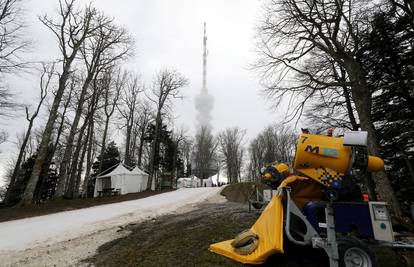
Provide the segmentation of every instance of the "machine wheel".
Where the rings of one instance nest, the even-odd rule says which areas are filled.
[[[371,251],[367,245],[361,241],[355,238],[343,238],[338,240],[339,264],[340,267],[376,267],[377,265],[375,254]]]

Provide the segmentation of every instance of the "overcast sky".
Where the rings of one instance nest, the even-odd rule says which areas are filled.
[[[176,117],[175,125],[185,125],[190,134],[194,134],[195,118],[194,98],[201,88],[202,80],[202,52],[203,22],[207,22],[208,48],[209,52],[207,85],[210,93],[215,99],[212,124],[215,133],[233,125],[247,130],[247,137],[252,138],[267,125],[280,121],[283,115],[269,109],[270,104],[259,94],[261,90],[257,76],[249,69],[249,64],[253,62],[255,57],[253,40],[255,32],[255,27],[260,17],[262,0],[176,0],[172,1],[164,0],[94,0],[94,6],[115,18],[117,23],[127,28],[136,40],[136,56],[129,61],[128,68],[142,75],[145,82],[149,85],[155,72],[163,67],[174,67],[189,79],[190,85],[182,90],[186,99],[177,101],[174,108]],[[57,43],[52,34],[38,21],[37,16],[57,12],[57,0],[23,0],[28,3],[26,9],[27,35],[33,42],[32,52],[27,56],[34,60],[50,61],[59,58]],[[26,103],[34,102],[38,93],[38,82],[35,77],[27,75],[10,78],[11,89],[18,95],[20,100]],[[26,124],[22,115],[9,121],[2,121],[2,127],[7,129],[10,135],[10,142],[1,146],[0,162],[5,163],[15,151],[15,136],[23,131]],[[87,4],[86,0],[77,0]]]

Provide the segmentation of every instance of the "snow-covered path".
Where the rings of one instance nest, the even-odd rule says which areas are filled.
[[[99,206],[83,209],[57,213],[48,215],[6,222],[0,224],[0,254],[4,254],[10,251],[17,251],[40,246],[49,246],[55,243],[76,238],[119,225],[124,225],[130,222],[144,220],[168,213],[175,212],[181,208],[204,201],[209,198],[217,194],[222,188],[193,188],[189,189],[182,189],[141,199]]]

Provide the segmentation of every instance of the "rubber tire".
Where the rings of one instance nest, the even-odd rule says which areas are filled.
[[[238,234],[235,238],[231,243],[231,246],[234,248],[239,248],[244,246],[250,243],[252,239],[256,239],[259,237],[249,229],[247,229]]]
[[[378,267],[376,257],[374,253],[365,243],[358,239],[356,238],[349,237],[345,238],[341,238],[337,240],[338,244],[339,262],[339,267],[351,267],[345,263],[345,255],[349,249],[355,248],[361,250],[366,253],[366,254],[369,258],[371,262],[371,266],[367,266],[370,267]]]
[[[258,246],[258,239],[256,238],[254,238],[249,240],[249,243],[245,244],[245,246],[234,248],[234,249],[238,254],[243,255],[248,255],[255,251]]]

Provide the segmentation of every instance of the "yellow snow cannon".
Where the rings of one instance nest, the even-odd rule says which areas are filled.
[[[366,150],[366,139],[367,137],[366,132],[351,132],[344,138],[306,134],[300,135],[295,157],[293,168],[299,173],[316,181],[329,188],[338,189],[342,187],[342,182],[345,175],[356,165],[372,172],[384,170],[384,163],[382,159],[374,156],[368,156]]]
[[[375,266],[375,258],[364,242],[355,237],[336,239],[336,233],[346,236],[356,233],[358,237],[374,241],[393,242],[393,234],[390,219],[386,210],[386,203],[380,202],[363,202],[361,193],[355,181],[357,173],[363,173],[383,170],[384,162],[380,158],[368,155],[366,147],[367,139],[367,132],[347,132],[343,137],[339,137],[305,134],[299,135],[294,162],[293,174],[289,174],[289,169],[286,164],[273,164],[262,173],[262,179],[264,183],[272,182],[276,192],[253,226],[247,231],[241,233],[234,239],[210,245],[209,250],[245,264],[263,264],[269,256],[276,253],[283,253],[283,242],[284,236],[292,243],[303,246],[307,245],[315,248],[324,249],[328,256],[331,267],[342,266],[348,266],[345,261],[351,254],[355,261],[361,262],[362,266]],[[348,193],[355,190],[354,194]]]

